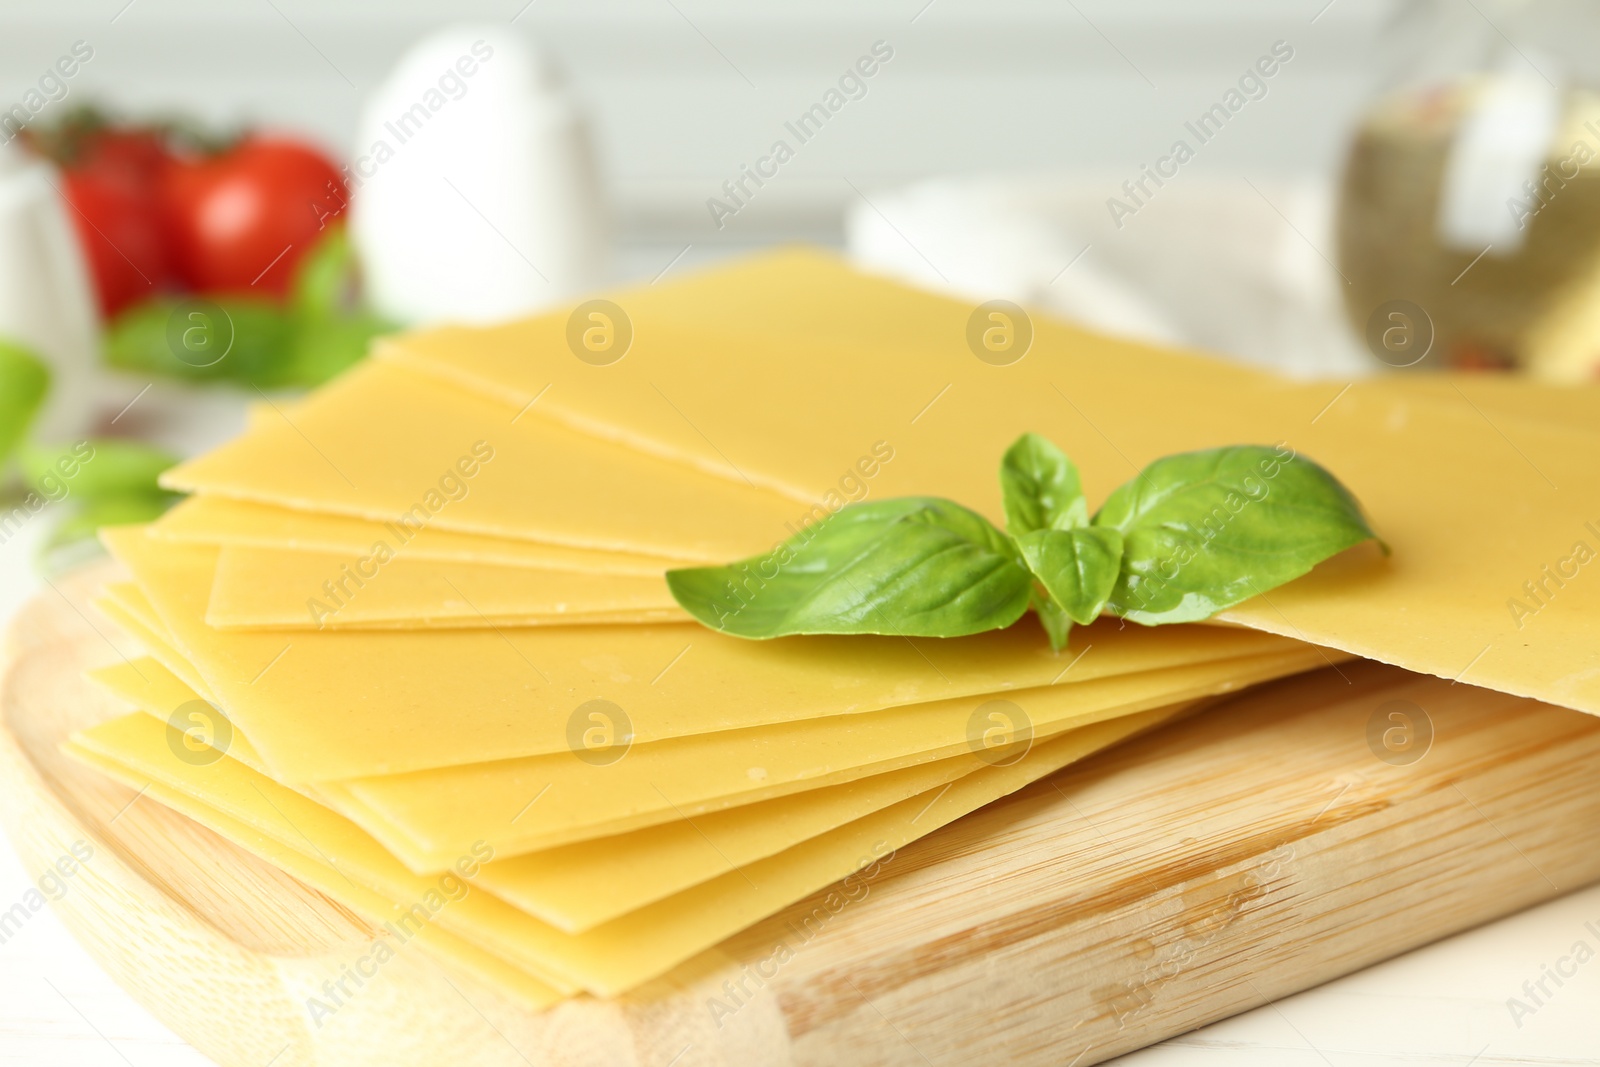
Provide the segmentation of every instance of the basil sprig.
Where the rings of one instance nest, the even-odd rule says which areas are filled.
[[[1075,465],[1060,449],[1039,435],[1025,433],[1006,452],[1000,469],[1006,532],[960,504],[927,496],[851,504],[763,554],[724,566],[678,569],[666,573],[675,600],[699,622],[725,633],[754,640],[796,634],[875,634],[952,637],[1008,627],[1032,607],[1058,651],[1072,629],[1106,613],[1149,625],[1200,620],[1304,574],[1320,561],[1375,536],[1351,493],[1324,469],[1286,447],[1237,446],[1179,454],[1158,460],[1113,492],[1091,519]]]

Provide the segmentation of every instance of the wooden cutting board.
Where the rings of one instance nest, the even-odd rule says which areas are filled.
[[[101,567],[59,582],[15,620],[0,677],[0,812],[26,864],[41,873],[81,842],[94,852],[68,879],[57,912],[109,972],[166,1024],[223,1065],[562,1065],[634,1067],[991,1063],[1087,1065],[1258,1005],[1600,879],[1600,719],[1370,663],[1345,664],[1253,690],[1202,714],[1062,772],[898,851],[846,899],[819,892],[623,1000],[579,999],[533,1014],[405,949],[320,1027],[305,1004],[368,949],[374,930],[343,908],[180,816],[67,760],[56,747],[69,732],[121,711],[80,675],[138,648],[85,607],[86,596],[113,572]]]

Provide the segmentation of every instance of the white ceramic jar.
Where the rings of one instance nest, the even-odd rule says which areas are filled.
[[[33,350],[47,362],[52,372],[52,389],[31,433],[38,440],[65,440],[83,435],[93,421],[97,376],[98,320],[87,270],[59,190],[60,179],[51,166],[12,143],[0,143],[0,336]]]
[[[499,27],[459,26],[438,31],[413,46],[366,102],[348,173],[352,190],[352,234],[362,259],[370,298],[380,312],[406,324],[447,320],[481,322],[527,314],[563,301],[600,282],[607,250],[602,201],[585,125],[554,73],[514,31]]]

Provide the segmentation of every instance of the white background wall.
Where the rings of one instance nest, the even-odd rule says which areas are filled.
[[[1335,170],[1352,117],[1378,77],[1373,60],[1394,6],[1385,0],[1053,0],[886,0],[869,3],[823,0],[803,4],[720,0],[479,0],[317,3],[306,0],[98,0],[6,5],[0,12],[0,101],[14,102],[44,67],[81,37],[97,50],[71,91],[136,112],[176,110],[223,122],[255,121],[301,128],[343,153],[351,144],[359,101],[411,39],[445,21],[512,22],[556,59],[592,118],[604,170],[619,207],[624,235],[747,242],[775,236],[836,234],[839,210],[853,195],[845,178],[866,190],[932,173],[1070,168],[1122,178],[1166,149],[1187,119],[1216,99],[1276,39],[1291,42],[1296,58],[1197,166],[1267,177]],[[714,230],[703,201],[782,133],[782,123],[816,100],[848,65],[880,38],[895,47],[895,57],[871,83],[867,97],[848,106],[721,235]]]

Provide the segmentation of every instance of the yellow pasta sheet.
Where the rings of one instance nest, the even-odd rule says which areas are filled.
[[[589,840],[492,865],[501,894],[564,929],[580,929],[666,894],[661,885],[644,877],[615,882],[603,860],[621,861],[624,868],[650,858],[667,866],[681,885],[697,871],[705,877],[821,831],[844,811],[856,816],[953,779],[1008,754],[1008,748],[1128,710],[1091,710],[1067,720],[1035,722],[1031,694],[1016,694],[1022,704],[1001,705],[968,720],[962,745],[936,759],[904,751],[904,743],[917,735],[897,724],[907,737],[894,738],[897,723],[876,723],[875,755],[899,754],[864,772],[825,764],[838,747],[820,730],[778,744],[758,731],[738,732],[707,753],[686,752],[671,743],[649,750],[628,767],[588,768],[590,774],[572,774],[571,760],[547,760],[509,779],[506,764],[461,769],[464,782],[403,776],[399,781],[363,783],[380,797],[412,796],[415,809],[427,813],[466,790],[465,802],[448,809],[453,845],[420,854],[401,815],[375,815],[360,794],[334,782],[300,790],[372,831],[417,871],[447,868],[456,844],[482,838],[507,857],[522,850],[509,844],[504,828],[472,811],[504,809],[525,785],[530,770],[552,776],[509,822],[514,826],[555,789],[555,808],[583,808]],[[155,675],[145,661],[95,671],[94,678],[128,702],[158,719],[195,698]],[[598,839],[595,821],[634,802],[628,822],[649,828]],[[1282,664],[1225,664],[1223,670],[1249,682],[1284,673]],[[259,771],[258,756],[237,731],[225,751]],[[980,732],[1001,726],[1001,747],[991,750]],[[755,776],[745,757],[764,758],[778,755]]]
[[[715,769],[699,755],[678,748],[672,755],[694,766],[698,792],[692,806],[699,815],[690,834],[681,821],[667,821],[683,812],[652,782],[661,803],[653,812],[630,811],[618,821],[565,829],[565,835],[617,832],[636,825],[659,825],[664,835],[677,834],[677,845],[667,851],[682,879],[694,874],[696,854],[701,865],[731,855],[744,855],[784,837],[780,832],[759,830],[754,817],[731,805],[755,803],[790,830],[815,825],[838,805],[883,804],[970,770],[975,756],[967,751],[897,771],[876,774],[859,790],[849,780],[854,771],[834,768],[827,781],[845,781],[845,785],[813,788],[790,802],[781,799],[763,804],[760,799],[798,786],[786,776],[819,769],[787,750],[789,764],[751,774],[751,769],[736,762],[720,771],[723,793],[708,787],[707,769]],[[609,895],[582,888],[592,880],[580,875],[559,882],[509,883],[505,888],[529,909],[565,929],[639,900],[638,894],[653,888],[637,880],[617,885]],[[164,719],[200,697],[157,663],[144,659],[91,672],[91,676],[129,703]],[[450,855],[418,846],[409,834],[340,784],[329,782],[320,789],[305,785],[296,787],[381,836],[418,871],[448,865]],[[470,777],[485,776],[478,789],[500,783],[499,799],[480,796],[476,802],[504,807],[505,772],[519,769],[524,779],[530,769],[501,764],[469,769]],[[590,812],[595,819],[613,818],[616,802],[638,797],[640,783],[636,776],[606,794]],[[265,767],[241,731],[231,731],[229,753],[260,772]],[[647,831],[628,835],[630,855],[662,855],[662,837]],[[821,758],[833,757],[825,732],[791,737],[792,743],[812,742]],[[646,766],[649,775],[662,779],[670,762],[655,758]],[[585,852],[585,841],[566,847],[593,860],[607,851]],[[553,870],[532,857],[528,868],[544,876]],[[734,828],[731,841],[720,837],[723,822]],[[738,734],[740,742],[760,738],[758,730]],[[737,750],[725,746],[713,756],[737,756]],[[1004,723],[1028,731],[1032,726],[1010,721],[1008,711]],[[545,767],[560,775],[559,763],[545,760]],[[440,788],[423,780],[418,789]],[[669,783],[686,777],[680,769]],[[903,751],[894,766],[907,762]],[[566,788],[583,783],[563,780]],[[970,721],[967,744],[973,743]],[[510,788],[521,788],[513,777]]]
[[[420,891],[414,897],[390,897],[357,883],[305,845],[260,832],[221,811],[93,749],[70,741],[64,748],[69,755],[208,827],[234,844],[276,866],[354,912],[377,929],[371,952],[358,957],[376,975],[381,964],[414,943],[444,966],[477,979],[535,1012],[559,1002],[572,984],[558,980],[560,987],[507,960],[497,949],[477,946],[433,922],[433,902],[438,899],[442,911],[452,906],[445,887],[455,885],[439,879],[413,887]],[[352,997],[361,993],[355,985]]]
[[[131,581],[116,581],[106,583],[102,588],[102,597],[120,608],[143,628],[158,636],[161,641],[169,645],[173,644],[171,635],[138,584]]]
[[[688,616],[671,597],[663,577],[568,572],[455,561],[417,559],[383,550],[348,555],[246,546],[223,546],[214,575],[206,621],[217,628],[293,630],[623,624],[688,621]]]
[[[975,752],[988,730],[1028,723],[1035,738],[1177,702],[1196,700],[1326,664],[1318,649],[1284,655],[1224,661],[1005,694],[1001,706],[984,696],[895,708],[841,719],[803,721],[636,746],[614,763],[593,766],[567,753],[406,774],[318,783],[319,792],[417,870],[434,870],[460,852],[461,843],[487,839],[504,856],[620,833]]]
[[[482,865],[476,881],[504,900],[567,933],[577,933],[792,846],[865,815],[1010,757],[1030,742],[1023,740],[979,754],[969,753],[851,782],[675,821],[642,830],[498,860]],[[157,723],[198,697],[152,659],[142,659],[89,672],[92,679]],[[115,737],[147,737],[152,725],[132,722],[98,731],[102,748],[133,762],[132,747],[110,747]],[[243,733],[232,732],[225,743],[211,742],[230,758],[260,773],[259,759]],[[168,760],[144,760],[138,765],[168,785],[183,788]],[[301,788],[306,797],[322,802],[314,788]],[[254,817],[250,811],[235,811],[247,823]]]
[[[1049,389],[1070,373],[1077,392],[1125,390],[1132,381],[1145,397],[1165,403],[1196,383],[1212,391],[1281,386],[1283,380],[1262,371],[1185,352],[1101,337],[1044,316],[1029,316],[1032,338],[1018,362],[1002,366],[980,365],[969,327],[997,324],[971,304],[857,271],[829,252],[791,248],[721,266],[662,285],[644,286],[611,294],[629,317],[635,337],[625,359],[597,369],[569,357],[567,310],[489,327],[445,326],[385,337],[374,349],[380,356],[430,371],[510,402],[541,394],[538,415],[736,480],[770,480],[810,499],[838,486],[838,455],[814,455],[783,447],[785,433],[772,429],[785,420],[812,424],[817,445],[828,450],[843,425],[859,437],[885,413],[882,398],[935,395],[924,390],[983,390],[995,414],[1004,415],[1025,385]],[[1376,384],[1402,394],[1466,400],[1488,411],[1592,430],[1600,413],[1600,388],[1555,388],[1505,376],[1393,375]],[[667,382],[678,407],[697,412],[696,429],[668,417]],[[765,435],[767,451],[746,451]],[[1150,397],[1151,383],[1162,382],[1160,398]],[[794,345],[805,346],[809,358],[796,357]],[[810,464],[809,477],[790,477]]]
[[[322,783],[302,789],[368,829],[417,871],[446,867],[464,842],[481,836],[509,855],[636,829],[940,760],[957,760],[975,746],[976,730],[988,726],[982,697],[901,708],[853,718],[846,739],[827,720],[724,732],[634,748],[624,754],[629,762],[590,764],[566,754],[465,766],[452,775],[437,772]],[[1206,662],[1203,666],[1083,682],[1041,692],[1009,691],[1002,720],[1007,726],[1043,734],[1185,697],[1217,692],[1334,661],[1319,650],[1289,644],[1290,653]],[[128,699],[159,716],[171,712],[134,691]],[[259,768],[259,754],[245,760]]]
[[[1600,553],[1600,472],[1592,462],[1594,434],[1573,426],[1593,409],[1593,390],[1563,396],[1513,383],[1406,385],[1389,380],[1293,386],[1189,355],[1084,335],[1033,316],[1033,345],[1022,359],[1001,367],[980,360],[968,344],[972,306],[868,278],[816,254],[783,252],[657,291],[635,289],[615,296],[631,318],[639,349],[599,369],[569,358],[560,314],[484,329],[447,328],[402,335],[381,347],[386,358],[476,387],[509,403],[529,390],[551,388],[530,413],[739,481],[842,499],[917,491],[949,496],[999,517],[995,460],[1020,430],[1036,431],[1056,441],[1078,462],[1092,507],[1148,462],[1173,452],[1242,443],[1282,444],[1330,469],[1353,491],[1394,553],[1385,560],[1370,546],[1348,553],[1293,584],[1226,613],[1226,619],[1421,671],[1600,713],[1600,647],[1593,639],[1593,620],[1600,616],[1600,581],[1585,572]],[[870,478],[854,465],[880,439],[895,450]],[[674,407],[695,426],[674,424]]]
[[[1428,398],[1451,406],[1475,408],[1496,424],[1512,428],[1519,422],[1592,431],[1600,430],[1600,385],[1553,385],[1510,374],[1482,373],[1411,373],[1380,376],[1363,385],[1369,389],[1401,399]]]
[[[103,595],[93,602],[93,607],[141,643],[149,654],[176,677],[180,678],[187,689],[199,694],[210,694],[207,685],[184,656],[177,652],[161,631],[148,625],[142,617],[129,610],[122,602]],[[215,704],[214,698],[206,695],[201,698]]]
[[[495,954],[517,966],[550,973],[599,995],[616,995],[671,968],[790,903],[845,878],[839,893],[856,895],[901,846],[1078,759],[1161,722],[1176,712],[1157,710],[1076,731],[1030,748],[1015,764],[983,768],[927,795],[918,795],[578,935],[567,934],[485,894],[471,893],[434,911],[439,927],[493,942]],[[177,758],[149,716],[135,715],[79,734],[69,751],[111,771],[135,747],[141,759],[164,766],[165,775],[191,783],[190,791],[151,786],[150,792],[252,851],[265,855],[264,836],[210,800],[225,798],[230,810],[254,812],[259,824],[277,826],[269,847],[295,850],[337,873],[316,887],[339,901],[381,884],[388,900],[408,900],[424,886],[354,826],[238,762],[222,759],[203,768]],[[118,775],[123,781],[152,780],[147,771],[123,766]],[[131,724],[134,737],[120,731]]]
[[[202,494],[184,499],[149,527],[155,537],[214,545],[285,549],[359,556],[379,553],[380,549],[415,560],[443,560],[583,573],[659,576],[675,562],[659,558],[570,548],[527,540],[458,533],[423,523],[407,525],[380,522],[335,514],[299,510]]]
[[[777,853],[905,799],[931,791],[993,764],[972,753],[965,754],[841,784],[712,812],[630,832],[511,857],[489,865],[480,872],[479,882],[505,900],[569,933],[582,932],[676,893]],[[995,758],[1009,758],[1004,749]]]
[[[515,408],[386,361],[368,361],[311,395],[290,415],[252,425],[239,438],[163,474],[161,483],[170,488],[397,524],[406,521],[446,530],[533,540],[587,550],[604,550],[684,560],[724,561],[786,536],[783,525],[795,517],[795,502],[568,430],[550,421],[523,415]]]
[[[1002,450],[1025,429],[1048,434],[1074,414],[1050,383],[1067,374],[1074,392],[1139,391],[1152,404],[1181,403],[1191,386],[1217,393],[1268,380],[1257,372],[1131,343],[1110,341],[1035,314],[1023,358],[1003,367],[981,361],[973,352],[973,305],[860,274],[827,253],[793,250],[761,256],[666,284],[628,289],[612,297],[632,322],[633,341],[624,359],[597,367],[575,358],[567,343],[567,311],[488,327],[442,327],[389,337],[373,348],[378,357],[434,372],[515,406],[539,395],[528,414],[692,466],[733,482],[771,487],[809,505],[848,498],[926,493],[947,496],[996,517],[1001,513],[995,473]],[[977,335],[995,323],[984,317]]]
[[[280,782],[343,779],[554,753],[568,754],[582,745],[597,700],[603,701],[617,737],[647,742],[761,725],[856,713],[921,702],[1139,673],[1167,666],[1297,648],[1292,641],[1217,627],[1119,628],[1114,621],[1075,631],[1072,647],[1057,656],[1029,626],[948,641],[850,637],[751,642],[726,637],[691,624],[428,631],[332,631],[282,634],[222,632],[204,623],[216,553],[147,537],[139,527],[121,527],[101,533],[114,555],[128,566],[169,631],[177,651],[193,665],[224,713],[251,739]]]
[[[169,722],[195,700],[212,703],[158,661],[150,657],[140,657],[133,660],[90,670],[87,677],[120,700],[156,719]],[[266,773],[264,763],[242,731],[230,730],[225,750],[227,755],[262,773]],[[180,728],[200,724],[179,716]]]

